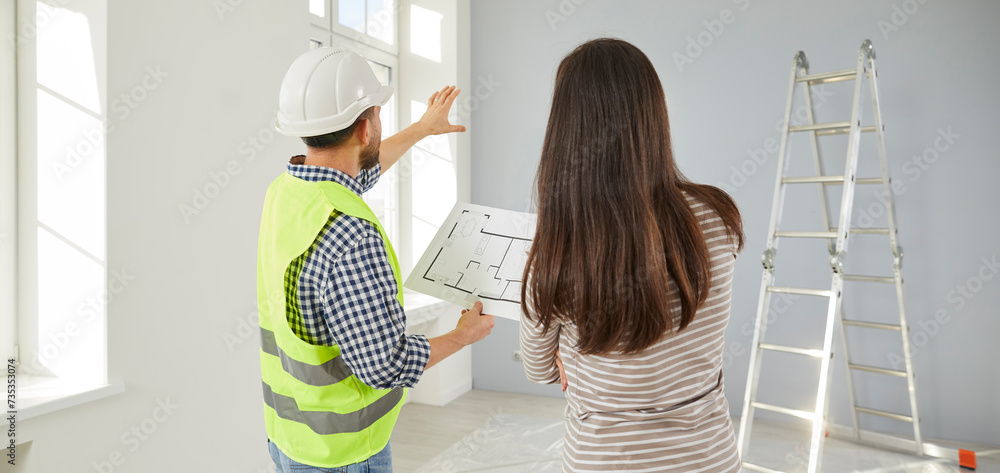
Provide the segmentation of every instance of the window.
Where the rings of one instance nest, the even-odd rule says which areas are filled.
[[[44,1],[19,0],[10,20],[5,10],[4,25],[14,26],[18,34],[3,37],[13,39],[17,57],[3,57],[2,95],[5,137],[16,136],[16,140],[3,138],[3,233],[16,235],[3,241],[4,283],[3,312],[18,314],[4,317],[4,333],[15,334],[4,348],[18,352],[24,397],[30,400],[35,392],[48,396],[75,393],[107,386],[106,308],[113,294],[108,292],[108,270],[106,262],[105,143],[110,124],[106,98],[106,5],[104,0],[83,0],[64,5],[51,5]],[[110,272],[127,277],[128,268],[115,268]],[[16,99],[16,115],[11,114],[12,101]],[[16,87],[9,82],[15,76]],[[115,287],[124,288],[120,280]]]
[[[366,2],[351,2],[347,0],[331,0],[311,0],[309,10],[313,20],[310,44],[310,49],[327,46],[341,47],[355,52],[368,59],[369,64],[381,83],[395,87],[397,91],[386,105],[381,108],[382,135],[383,139],[393,135],[398,131],[397,120],[397,101],[398,89],[396,82],[398,59],[396,55],[385,50],[374,47],[360,37],[361,32],[353,31],[351,36],[343,36],[343,29],[333,27],[332,21],[325,12],[343,10],[345,3],[360,3],[362,13]],[[399,184],[398,164],[384,174],[377,185],[363,196],[365,200],[382,223],[391,242],[396,242],[400,239],[398,206]],[[394,25],[395,20],[389,22]]]
[[[338,4],[336,22],[334,26],[335,31],[347,28],[375,40],[384,45],[394,45],[396,41],[396,28],[397,0],[338,0]]]
[[[380,81],[395,88],[393,98],[382,109],[383,139],[422,117],[429,94],[448,84],[461,84],[457,71],[468,64],[458,64],[456,48],[442,48],[445,38],[454,37],[458,2],[442,4],[439,11],[413,5],[407,0],[311,0],[309,8],[311,19],[310,44],[344,47],[366,57]],[[426,138],[413,147],[410,153],[382,177],[378,185],[363,197],[382,222],[397,252],[404,280],[457,200],[468,199],[468,190],[462,191],[459,168],[467,170],[467,153],[457,153],[459,149],[468,150],[468,137],[452,134]],[[468,90],[453,106],[453,120],[464,120],[460,110],[469,111]],[[465,140],[463,149],[458,147],[459,140]]]
[[[312,22],[319,34],[324,36],[326,32],[338,34],[342,39],[355,43],[379,49],[395,56],[398,52],[397,39],[397,21],[399,0],[310,0],[309,11]]]

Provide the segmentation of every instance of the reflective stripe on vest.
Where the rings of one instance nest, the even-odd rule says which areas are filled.
[[[340,413],[300,410],[294,398],[273,393],[267,384],[263,382],[264,400],[265,404],[275,410],[279,417],[308,425],[316,433],[322,435],[357,432],[364,430],[381,418],[401,401],[403,397],[403,388],[394,388],[389,394],[382,397],[365,407],[356,411],[340,414]]]
[[[261,328],[261,347],[263,352],[280,358],[283,369],[297,380],[312,386],[324,386],[339,383],[352,375],[350,369],[343,361],[342,357],[338,356],[320,365],[314,365],[294,360],[278,347],[272,331]]]
[[[405,389],[379,390],[366,385],[353,375],[341,356],[339,346],[315,346],[298,338],[288,325],[287,314],[296,312],[298,303],[294,287],[285,287],[298,281],[292,264],[306,254],[335,211],[371,222],[380,232],[395,276],[398,301],[402,304],[401,277],[396,256],[379,221],[360,197],[345,187],[330,181],[308,182],[284,172],[269,187],[263,211],[258,252],[258,304],[261,340],[260,354],[266,430],[269,437],[287,456],[301,463],[326,468],[334,468],[365,460],[385,447],[405,397]]]

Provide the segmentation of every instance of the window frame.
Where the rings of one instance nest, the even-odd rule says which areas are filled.
[[[38,34],[24,38],[15,35],[13,67],[3,69],[3,75],[13,74],[15,83],[1,86],[5,93],[13,86],[16,112],[12,117],[16,143],[10,146],[5,139],[0,149],[4,156],[0,177],[6,185],[12,178],[16,187],[13,201],[2,209],[6,214],[8,206],[13,205],[16,240],[14,246],[16,265],[0,274],[6,278],[8,272],[14,272],[12,285],[5,284],[0,293],[14,291],[13,303],[5,300],[0,307],[12,307],[13,316],[2,322],[5,329],[12,322],[16,327],[12,349],[18,355],[18,416],[21,421],[123,392],[124,384],[120,381],[108,381],[108,362],[107,303],[102,305],[89,322],[100,335],[88,348],[87,356],[74,355],[77,364],[92,366],[85,377],[53,374],[46,363],[61,356],[65,347],[51,341],[43,342],[40,335],[52,335],[52,331],[42,333],[42,327],[52,320],[63,329],[55,335],[75,336],[70,330],[78,334],[84,330],[76,320],[63,318],[58,314],[48,314],[40,312],[39,228],[46,228],[38,218],[40,178],[38,171],[39,155],[39,92],[48,89],[39,82]],[[97,295],[107,294],[108,285],[106,199],[107,181],[105,168],[101,193],[104,258],[100,260]],[[5,18],[3,23],[17,31],[21,22],[37,18],[39,0],[1,0],[6,8],[14,5],[13,26]],[[106,70],[97,72],[96,83],[98,90],[100,112],[92,118],[107,122]],[[98,23],[97,29],[90,29],[91,34],[106,42],[107,23]],[[106,162],[107,153],[105,148],[99,153],[95,150],[92,156]],[[107,129],[99,128],[101,143],[107,143]],[[54,345],[57,351],[55,355],[46,355],[48,348]],[[2,244],[4,251],[9,251],[8,244]],[[12,163],[16,171],[8,173]],[[8,133],[9,125],[1,132]],[[101,60],[95,55],[95,64]],[[106,1],[99,4],[106,8]]]
[[[17,218],[18,186],[17,171],[17,67],[16,24],[17,12],[15,0],[3,0],[0,16],[0,38],[15,38],[13,47],[4,47],[0,54],[0,305],[0,352],[5,360],[12,358],[18,359],[18,325],[17,312],[18,278],[17,239],[18,233]]]
[[[356,53],[371,61],[390,68],[390,86],[395,88],[392,115],[391,129],[399,133],[400,116],[399,77],[399,59],[397,54],[356,39],[360,36],[368,37],[346,27],[334,31],[331,26],[338,23],[327,24],[327,19],[336,22],[336,16],[330,13],[337,10],[338,0],[326,0],[327,17],[320,17],[309,12],[310,20],[310,41],[319,43],[320,47],[338,46]],[[405,219],[400,210],[400,168],[398,164],[380,177],[380,184],[388,182],[392,197],[391,206],[386,206],[386,218],[382,222],[386,228],[387,234],[391,242],[411,241],[401,227]],[[386,128],[387,123],[383,112],[383,128]],[[398,38],[398,16],[395,22],[397,30],[395,34]],[[345,36],[343,32],[348,32],[349,36]],[[367,193],[363,198],[367,200]]]
[[[456,66],[455,61],[469,61],[468,50],[463,51],[460,40],[457,50],[443,57],[443,62],[429,60],[412,51],[412,16],[410,12],[414,4],[411,0],[392,0],[395,46],[390,50],[383,45],[378,45],[374,39],[346,27],[338,28],[339,0],[325,0],[326,16],[319,16],[306,12],[310,18],[307,22],[311,39],[325,46],[334,45],[353,51],[374,62],[389,66],[393,71],[392,80],[395,90],[394,113],[397,131],[415,121],[413,103],[426,104],[426,97],[440,86],[432,77],[440,73],[445,82],[452,81],[468,94],[472,93],[468,67]],[[408,151],[392,169],[382,176],[383,182],[392,179],[392,211],[387,208],[386,215],[393,218],[384,220],[389,237],[396,249],[404,281],[408,276],[423,249],[415,247],[426,238],[427,229],[423,224],[435,225],[420,217],[414,208],[415,191],[426,183],[420,175],[425,164],[414,160],[413,151]],[[470,199],[469,174],[470,132],[431,139],[446,141],[453,154],[449,159],[455,179],[454,195],[446,198],[466,202]],[[458,1],[450,11],[447,6],[441,13],[456,16],[448,20],[459,24],[456,41],[468,37],[469,7]],[[465,95],[452,111],[460,120],[469,118],[460,107],[467,106],[470,95]],[[436,299],[404,289],[409,301],[421,301],[417,305]],[[433,158],[436,153],[431,149],[424,149],[419,142],[413,149],[421,148]],[[443,32],[442,41],[449,41],[448,36]],[[433,72],[429,76],[427,66]],[[416,307],[408,303],[407,308]]]
[[[343,25],[339,22],[339,0],[325,0],[326,16],[318,16],[307,10],[311,25],[330,33],[336,34],[350,42],[376,49],[398,58],[399,52],[399,24],[401,0],[385,0],[392,4],[394,18],[393,27],[393,43],[391,44]],[[366,5],[366,14],[369,0],[364,0]]]

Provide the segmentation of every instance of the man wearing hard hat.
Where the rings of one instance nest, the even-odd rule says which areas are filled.
[[[425,369],[491,333],[494,317],[481,314],[481,303],[463,313],[455,330],[435,338],[405,334],[406,317],[402,303],[401,275],[395,253],[380,222],[361,198],[408,149],[425,136],[465,131],[465,127],[449,124],[448,113],[460,90],[448,86],[431,96],[422,119],[381,143],[380,109],[391,97],[393,88],[380,84],[364,57],[341,49],[321,48],[304,53],[289,68],[281,87],[276,128],[282,134],[301,138],[306,145],[306,155],[293,157],[282,175],[269,186],[263,211],[258,248],[258,296],[265,420],[270,452],[278,470],[391,472],[389,438],[405,396],[405,388],[415,386]]]

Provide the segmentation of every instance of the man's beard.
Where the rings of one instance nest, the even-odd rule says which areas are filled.
[[[360,162],[362,170],[370,170],[379,164],[380,148],[380,136],[370,141],[369,145],[360,153]]]

